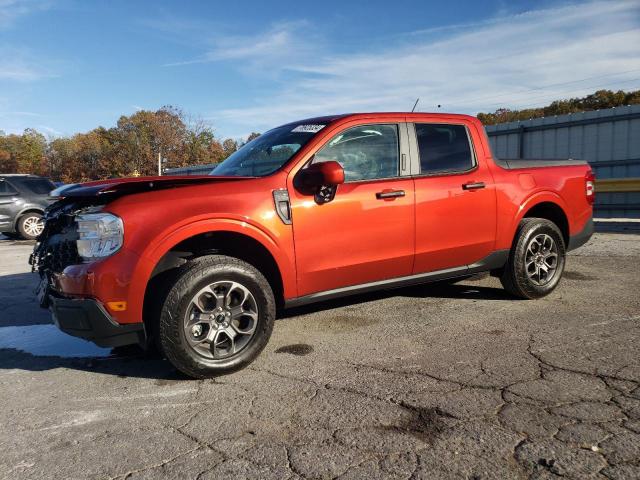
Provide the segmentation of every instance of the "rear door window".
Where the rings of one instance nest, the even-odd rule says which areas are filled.
[[[434,124],[415,124],[415,128],[420,160],[420,174],[458,173],[471,170],[476,165],[467,130],[464,125]]]

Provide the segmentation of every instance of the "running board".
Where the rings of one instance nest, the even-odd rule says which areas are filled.
[[[319,292],[285,301],[285,308],[291,308],[317,302],[339,298],[351,295],[365,293],[380,290],[398,288],[466,276],[501,268],[506,264],[509,254],[509,250],[499,250],[492,253],[483,259],[473,264],[464,266],[407,276],[389,279],[363,284],[344,287],[337,289]]]

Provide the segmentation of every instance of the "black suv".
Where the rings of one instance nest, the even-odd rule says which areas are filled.
[[[11,174],[0,174],[0,232],[10,238],[35,239],[42,231],[44,227],[42,216],[45,208],[55,200],[48,194],[57,187],[49,179],[33,175]]]

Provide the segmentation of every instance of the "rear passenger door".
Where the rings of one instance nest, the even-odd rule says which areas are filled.
[[[478,261],[489,255],[494,250],[496,223],[496,192],[492,175],[484,161],[479,162],[474,150],[472,133],[465,124],[447,123],[409,123],[409,133],[416,198],[416,252],[413,273],[422,273],[467,265]]]

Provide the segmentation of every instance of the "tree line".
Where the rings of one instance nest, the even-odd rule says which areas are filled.
[[[157,175],[158,153],[164,159],[163,168],[170,168],[219,163],[238,149],[242,142],[232,139],[218,139],[211,128],[202,121],[192,121],[180,110],[174,107],[167,106],[155,111],[140,110],[129,116],[121,116],[114,128],[99,127],[85,133],[79,133],[72,136],[48,139],[35,129],[27,129],[21,134],[5,134],[0,131],[0,173],[28,173],[46,176],[66,183],[135,175]],[[253,132],[246,141],[259,135]]]
[[[640,90],[626,92],[621,90],[615,92],[610,90],[599,90],[594,93],[583,97],[554,101],[550,104],[544,107],[519,110],[513,110],[505,108],[501,108],[491,113],[478,113],[477,118],[485,125],[491,125],[515,121],[521,121],[536,118],[610,108],[627,105],[640,104]]]
[[[21,134],[4,134],[0,129],[0,173],[28,173],[42,175],[66,183],[135,175],[157,175],[158,153],[165,161],[164,168],[170,168],[219,163],[237,150],[243,142],[228,138],[223,140],[216,137],[211,127],[201,121],[191,121],[180,109],[170,106],[166,106],[156,111],[141,110],[129,116],[121,116],[114,128],[99,127],[85,133],[79,133],[72,136],[48,139],[35,129],[27,129]],[[627,92],[623,91],[600,90],[584,97],[553,101],[549,106],[521,110],[499,109],[491,113],[478,113],[477,117],[486,125],[621,106],[640,103],[640,90]],[[260,134],[253,133],[244,141],[250,141]]]

